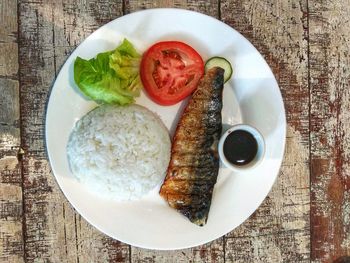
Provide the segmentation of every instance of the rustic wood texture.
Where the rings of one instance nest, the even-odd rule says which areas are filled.
[[[349,66],[350,62],[349,49],[350,36],[348,30],[350,25],[349,18],[350,14],[349,1],[317,1],[309,0],[310,72],[311,106],[310,110],[311,118],[311,170],[312,174],[311,181],[311,229],[312,243],[311,258],[316,262],[329,262],[338,260],[338,262],[350,262],[350,147],[350,100],[349,81],[350,73]]]
[[[0,98],[0,262],[23,262],[23,256],[22,217],[23,215],[21,166],[17,158],[20,147],[19,110],[19,93],[18,70],[17,17],[17,5],[16,1],[8,0],[2,0],[0,3]]]
[[[350,10],[348,1],[280,0],[212,0],[208,1],[178,0],[137,1],[133,0],[116,1],[102,0],[0,0],[0,80],[0,262],[311,262],[350,262],[350,205],[349,158],[350,154],[349,73],[349,22]],[[60,68],[68,56],[83,39],[100,26],[118,17],[138,10],[158,7],[173,7],[194,10],[217,18],[232,26],[253,43],[270,65],[279,83],[285,103],[288,124],[285,157],[279,177],[267,198],[249,220],[227,235],[208,244],[189,249],[174,251],[145,250],[127,245],[106,236],[88,224],[69,204],[61,192],[50,170],[44,143],[44,126],[45,108],[51,86]]]

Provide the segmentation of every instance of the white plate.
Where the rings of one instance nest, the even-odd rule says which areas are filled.
[[[176,9],[155,9],[133,13],[117,19],[105,25],[89,36],[70,56],[62,68],[52,89],[48,105],[46,119],[46,141],[48,153],[53,172],[64,194],[77,211],[89,222],[104,233],[123,242],[140,247],[154,249],[177,249],[195,246],[214,240],[234,229],[248,218],[258,207],[267,195],[278,175],[284,152],[286,129],[285,113],[282,99],[278,85],[269,67],[257,50],[238,32],[221,22],[208,16],[194,12]],[[221,168],[214,191],[208,222],[203,228],[193,224],[166,204],[159,196],[156,189],[140,201],[120,202],[105,201],[89,193],[71,174],[66,157],[66,146],[69,134],[75,122],[97,104],[84,99],[77,90],[73,80],[73,64],[76,57],[90,58],[101,52],[115,48],[125,37],[129,39],[141,53],[153,43],[162,40],[181,40],[193,46],[202,56],[204,60],[212,56],[223,56],[233,63],[234,77],[225,85],[223,117],[224,129],[233,124],[241,122],[255,126],[263,135],[266,141],[266,155],[261,164],[249,173],[241,174],[233,174],[225,168]],[[160,115],[166,126],[172,131],[176,125],[176,115],[181,108],[180,104],[170,107],[158,106],[143,94],[136,102],[145,106]]]

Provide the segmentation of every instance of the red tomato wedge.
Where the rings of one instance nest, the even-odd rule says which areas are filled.
[[[199,81],[204,74],[204,63],[200,55],[190,46],[184,43],[176,41],[166,41],[162,42],[159,42],[150,47],[143,55],[141,63],[140,75],[144,88],[152,99],[159,104],[164,105],[173,105],[190,95],[197,87]]]

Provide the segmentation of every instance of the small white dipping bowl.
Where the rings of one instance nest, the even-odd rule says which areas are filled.
[[[220,160],[222,161],[224,165],[233,171],[237,172],[241,172],[248,171],[260,163],[264,156],[265,152],[265,144],[264,139],[260,132],[255,128],[249,125],[241,124],[237,124],[239,125],[235,125],[230,128],[221,136],[218,147]],[[244,165],[237,165],[233,164],[229,161],[227,159],[224,154],[224,143],[229,134],[237,130],[243,130],[248,132],[253,135],[253,136],[256,140],[257,144],[257,152],[255,158],[250,162]]]

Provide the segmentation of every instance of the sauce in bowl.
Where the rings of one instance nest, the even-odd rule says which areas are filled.
[[[238,166],[245,165],[251,162],[255,157],[257,153],[258,149],[258,144],[254,136],[249,132],[245,130],[234,130],[227,136],[223,146],[223,151],[226,158],[229,162],[233,164]]]
[[[236,172],[240,172],[247,171],[254,167],[261,162],[264,157],[265,151],[265,144],[264,139],[261,133],[255,128],[249,125],[243,124],[237,124],[228,129],[221,137],[219,143],[218,148],[220,159],[226,167]]]

